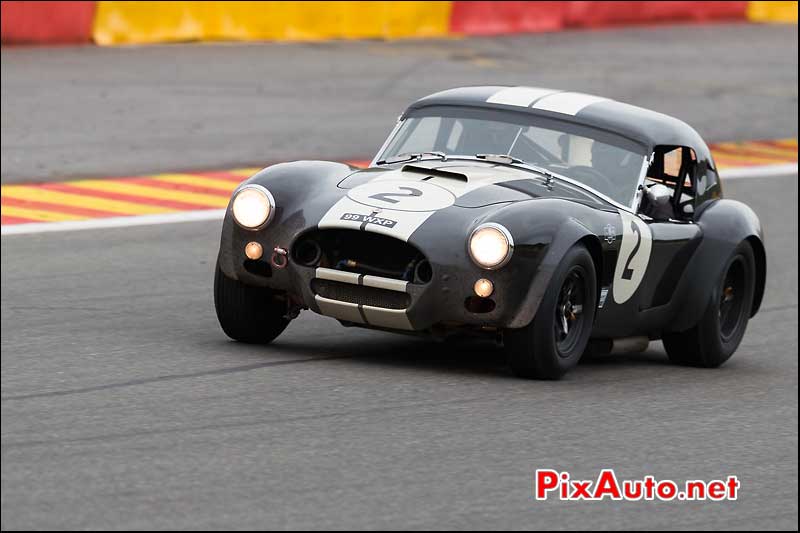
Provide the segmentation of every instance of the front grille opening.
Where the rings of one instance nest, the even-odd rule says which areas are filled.
[[[363,274],[402,280],[413,283],[426,284],[433,278],[433,269],[423,254],[413,246],[406,242],[392,237],[367,231],[344,229],[323,229],[305,233],[293,244],[291,252],[294,262],[307,267],[322,267]]]
[[[389,309],[406,309],[410,303],[410,297],[407,293],[359,285],[354,285],[335,281],[315,278],[311,283],[311,288],[314,293],[322,297],[343,302]]]
[[[297,262],[304,266],[308,266],[313,267],[318,265],[321,258],[321,249],[318,243],[313,239],[304,239],[299,242],[294,251],[295,258]]]
[[[418,283],[428,283],[432,279],[433,275],[432,267],[430,263],[426,260],[421,261],[417,262],[414,272],[414,281]]]

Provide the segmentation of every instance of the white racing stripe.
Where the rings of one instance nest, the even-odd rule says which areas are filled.
[[[383,234],[407,241],[411,234],[423,224],[436,211],[402,211],[386,209],[381,209],[376,216],[395,223],[392,227],[388,227],[371,223],[367,224],[370,232]],[[320,221],[318,225],[320,229],[332,228],[360,229],[363,223],[362,221],[342,220],[342,217],[349,214],[370,215],[373,209],[346,197],[341,199],[329,209]]]
[[[499,91],[487,99],[488,103],[511,105],[523,107],[529,107],[537,100],[548,95],[558,92],[558,91],[551,89],[528,87],[509,87]]]
[[[533,109],[549,111],[573,116],[590,105],[609,100],[606,98],[575,92],[562,92],[546,96],[539,100],[532,105]]]
[[[363,226],[371,232],[384,234],[407,241],[413,233],[431,216],[439,210],[452,206],[458,193],[442,185],[423,180],[426,175],[396,170],[387,172],[372,180],[348,191],[347,196],[335,203],[323,216],[318,224],[319,228],[338,228],[359,229]],[[364,217],[369,217],[372,222],[364,223]],[[351,219],[355,214],[355,220]]]
[[[396,170],[387,172],[366,183],[349,190],[347,197],[341,199],[328,210],[317,225],[322,228],[366,229],[371,232],[383,234],[407,241],[414,232],[436,212],[451,206],[462,196],[477,189],[498,183],[526,178],[525,172],[501,168],[465,166],[448,167],[448,171],[469,175],[468,181],[439,176],[435,176],[435,170],[431,169],[432,176],[421,173]],[[370,217],[371,221],[387,223],[363,223],[363,217]],[[352,221],[351,215],[356,215]]]
[[[470,176],[467,182],[460,181],[442,177],[434,177],[427,182],[436,184],[447,189],[455,195],[457,199],[475,190],[494,184],[522,179],[527,179],[531,176],[527,172],[498,167],[469,166],[465,164],[464,166],[456,166],[448,167],[448,170]]]
[[[519,106],[571,115],[575,115],[589,105],[609,100],[605,98],[577,92],[566,92],[549,89],[520,86],[505,88],[495,93],[485,101],[490,103]]]

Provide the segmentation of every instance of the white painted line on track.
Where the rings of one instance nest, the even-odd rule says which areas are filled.
[[[5,225],[0,228],[0,235],[14,235],[39,233],[140,226],[211,220],[221,220],[225,213],[226,209],[215,209],[213,210],[185,211],[165,214],[115,217],[75,221],[29,223]],[[729,168],[720,170],[721,178],[725,180],[754,179],[798,175],[798,163],[786,164]]]
[[[164,214],[114,217],[75,221],[48,222],[5,225],[0,228],[0,234],[5,235],[12,235],[36,233],[108,228],[127,227],[211,220],[222,220],[226,210],[222,209],[209,210],[188,211]]]
[[[769,165],[761,166],[739,167],[724,169],[719,170],[720,175],[723,180],[777,177],[793,175],[798,175],[798,163],[788,163],[790,164]]]

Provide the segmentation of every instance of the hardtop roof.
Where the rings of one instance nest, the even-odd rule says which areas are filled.
[[[694,129],[683,121],[665,114],[602,97],[581,93],[530,87],[486,86],[475,86],[450,89],[432,94],[417,100],[408,107],[403,116],[415,110],[431,106],[463,106],[505,110],[553,118],[613,132],[643,144],[650,150],[659,145],[687,146],[694,150],[699,160],[712,161],[708,146]]]

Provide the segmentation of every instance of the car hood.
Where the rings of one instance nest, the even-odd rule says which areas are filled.
[[[381,167],[372,167],[355,172],[339,182],[338,187],[344,189],[353,189],[372,182],[391,181],[425,182],[443,188],[455,196],[454,206],[467,208],[477,208],[495,204],[508,203],[543,197],[569,198],[585,202],[598,203],[598,197],[580,188],[558,181],[548,184],[543,176],[530,171],[496,163],[477,161],[424,161]]]

